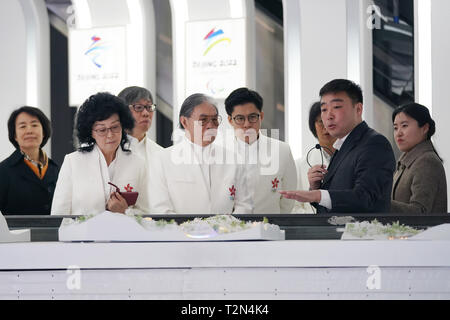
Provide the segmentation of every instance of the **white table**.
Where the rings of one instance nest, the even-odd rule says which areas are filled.
[[[229,299],[438,299],[450,299],[450,241],[415,241],[405,240],[383,241],[349,241],[331,240],[293,241],[213,242],[114,243],[78,243],[40,242],[0,244],[0,299]]]

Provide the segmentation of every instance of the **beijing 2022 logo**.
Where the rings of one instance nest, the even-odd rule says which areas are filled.
[[[220,29],[216,31],[216,30],[215,26],[204,38],[205,50],[202,56],[206,56],[211,49],[220,43],[225,41],[226,42],[231,43],[231,39],[225,36],[224,31]]]
[[[102,64],[98,61],[103,52],[107,50],[108,46],[103,42],[101,38],[95,35],[91,37],[92,42],[88,49],[84,54],[90,58],[92,62],[96,67],[101,68]]]

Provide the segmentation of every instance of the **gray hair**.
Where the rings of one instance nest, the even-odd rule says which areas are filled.
[[[153,104],[154,102],[151,92],[145,88],[136,86],[131,86],[122,90],[118,95],[118,97],[122,99],[127,105],[133,104],[137,102],[142,99],[151,100]]]
[[[211,97],[201,93],[195,93],[186,98],[183,103],[180,109],[179,115],[179,119],[183,116],[187,118],[191,117],[192,114],[196,106],[197,106],[205,102],[206,102],[212,105],[216,110],[217,114],[219,113],[216,104],[217,104],[215,100]],[[179,128],[184,129],[182,125],[180,119],[179,122]]]

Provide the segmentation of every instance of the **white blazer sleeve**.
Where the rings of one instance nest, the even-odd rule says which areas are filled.
[[[291,152],[290,148],[286,145],[287,149],[284,155],[285,160],[283,164],[285,168],[283,179],[283,186],[284,190],[295,190],[297,186],[297,172],[296,165]],[[280,213],[291,213],[292,210],[295,204],[295,200],[286,199],[283,196],[280,200]]]
[[[246,214],[253,213],[254,206],[252,198],[252,194],[248,191],[250,191],[247,186],[245,175],[245,167],[242,165],[238,165],[236,177],[236,186],[235,205],[233,213],[238,214]]]
[[[72,215],[72,185],[73,187],[72,178],[72,174],[71,161],[69,155],[66,155],[61,168],[59,174],[56,186],[52,203],[51,211],[51,215]]]
[[[162,163],[163,156],[164,155],[160,154],[152,160],[152,164],[151,166],[152,172],[149,172],[149,182],[150,204],[150,210],[152,214],[159,214],[176,213],[170,197],[167,181],[164,171]]]

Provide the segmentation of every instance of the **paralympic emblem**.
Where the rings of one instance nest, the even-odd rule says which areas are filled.
[[[107,49],[107,45],[106,47],[101,41],[101,38],[95,35],[91,37],[92,42],[90,46],[86,52],[85,53],[86,56],[90,57],[91,60],[93,64],[99,68],[103,67],[102,66],[97,60],[103,51]]]
[[[204,52],[203,56],[206,56],[211,49],[218,44],[225,41],[229,43],[231,43],[231,39],[225,36],[225,35],[222,29],[216,30],[218,31],[214,30],[217,28],[214,28],[204,37],[203,41],[204,40],[206,45],[206,49]]]

